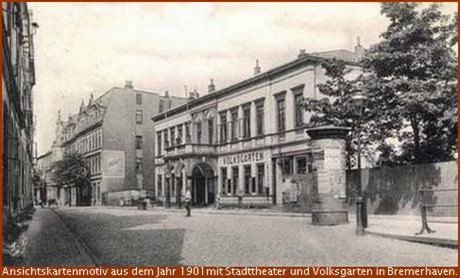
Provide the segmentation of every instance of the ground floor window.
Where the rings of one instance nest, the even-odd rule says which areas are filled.
[[[235,194],[239,179],[239,171],[238,167],[232,167],[232,193]]]
[[[157,196],[162,196],[163,192],[162,187],[163,187],[162,180],[162,175],[158,174],[160,175],[157,175]]]
[[[296,160],[296,173],[299,174],[303,174],[307,173],[307,161],[306,157],[297,157]]]
[[[260,194],[264,193],[263,192],[264,183],[265,171],[265,166],[264,164],[261,164],[257,165],[257,192]]]
[[[250,165],[248,166],[244,166],[244,174],[245,190],[245,194],[249,194],[250,192],[251,174],[251,167]]]
[[[230,188],[229,186],[227,190],[227,178],[228,180],[227,173],[227,168],[221,168],[221,184],[222,188],[221,192],[224,194],[226,194],[228,189],[228,193],[230,193]]]

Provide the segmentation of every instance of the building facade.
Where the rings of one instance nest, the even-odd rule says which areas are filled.
[[[154,145],[153,126],[147,121],[155,114],[186,102],[187,99],[172,97],[165,93],[164,97],[155,93],[134,89],[132,82],[127,81],[124,88],[115,87],[96,99],[91,96],[87,104],[82,101],[79,112],[71,116],[64,122],[59,115],[56,125],[56,139],[53,146],[54,161],[58,161],[67,153],[74,152],[82,154],[87,163],[91,177],[89,197],[89,205],[119,204],[120,199],[129,200],[136,198],[141,194],[147,194],[153,190],[154,180],[153,153]],[[61,205],[80,205],[76,185],[54,185],[54,193],[48,193],[56,198]]]
[[[305,97],[321,97],[316,86],[326,80],[325,73],[320,63],[325,59],[334,57],[346,61],[350,70],[347,76],[351,78],[361,73],[361,69],[358,64],[360,45],[355,52],[345,50],[317,53],[307,55],[303,50],[295,60],[265,72],[261,72],[258,63],[254,69],[254,76],[248,79],[217,91],[212,81],[209,87],[209,94],[193,100],[186,104],[161,113],[152,118],[156,136],[155,153],[156,178],[155,193],[158,198],[167,205],[173,204],[180,205],[187,186],[191,189],[193,205],[210,205],[218,199],[221,204],[236,204],[246,206],[265,206],[282,204],[288,198],[295,198],[298,187],[296,183],[296,175],[304,174],[312,171],[312,155],[310,139],[305,130],[310,118],[303,106]]]
[[[33,137],[34,133],[32,89],[35,83],[33,32],[38,25],[32,22],[32,13],[28,8],[27,3],[10,3],[2,2],[2,102],[3,106],[2,159],[3,212],[14,216],[33,203],[33,184],[32,180],[33,158]]]

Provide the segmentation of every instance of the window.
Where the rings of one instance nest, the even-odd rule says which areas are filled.
[[[135,145],[136,149],[142,149],[142,136],[136,136]]]
[[[306,160],[307,165],[306,167],[307,169],[307,173],[309,173],[313,172],[313,158],[311,153],[310,153],[309,154],[308,153],[306,158],[307,162]]]
[[[279,96],[276,101],[277,109],[277,131],[280,132],[284,132],[286,128],[285,123],[285,108],[286,110],[285,101],[285,97],[283,96]]]
[[[300,93],[296,93],[295,97],[294,95],[295,107],[295,127],[297,128],[302,127],[304,123],[303,122],[304,111],[303,104],[303,95],[301,91]]]
[[[177,127],[178,135],[177,140],[176,140],[178,145],[182,144],[183,133],[183,129],[182,125],[178,125]]]
[[[140,158],[136,158],[136,170],[135,168],[136,174],[142,174],[143,169],[142,168],[142,159]]]
[[[285,175],[291,175],[292,173],[293,168],[292,165],[292,158],[287,158],[287,157],[285,158],[281,158],[281,162],[280,160],[282,170],[282,174]]]
[[[142,103],[142,94],[138,93],[137,95],[136,93],[136,103],[137,105],[141,105]]]
[[[224,112],[220,114],[220,119],[221,123],[220,128],[220,142],[225,143],[227,140],[227,117],[226,112]]]
[[[166,130],[168,129],[164,130],[164,142],[165,148],[168,148],[169,146],[169,141],[168,130]]]
[[[162,175],[158,174],[160,175],[157,175],[157,196],[162,196],[163,191],[162,188],[163,187],[162,184]]]
[[[221,168],[221,182],[222,188],[221,192],[224,194],[228,193],[227,192],[227,181],[228,177],[227,176],[227,168]]]
[[[196,128],[197,140],[197,144],[201,144],[202,134],[202,129],[201,122],[197,122],[199,123],[196,123]]]
[[[214,128],[213,123],[213,119],[208,119],[208,142],[210,145],[213,144]]]
[[[261,164],[257,165],[257,192],[262,195],[264,186],[265,170],[265,166],[264,164]]]
[[[237,109],[233,109],[231,112],[231,128],[232,136],[231,134],[232,141],[233,141],[237,140],[238,136],[237,136],[238,118],[238,111]]]
[[[299,174],[303,174],[307,173],[307,161],[306,157],[300,157],[296,158],[296,173]]]
[[[143,114],[142,110],[137,110],[136,113],[136,123],[138,124],[142,124],[143,120]]]
[[[250,105],[246,105],[244,106],[243,107],[243,138],[249,138],[251,137],[250,130],[250,107],[251,109]]]
[[[162,139],[161,132],[157,132],[157,154],[158,156],[162,155]]]
[[[250,193],[251,179],[251,167],[250,165],[248,166],[244,166],[244,174],[245,190],[245,194],[249,194]]]
[[[175,127],[171,127],[173,128],[170,128],[170,140],[171,146],[174,146],[175,144]]]
[[[238,166],[234,166],[236,167],[232,167],[232,193],[234,194],[236,193],[236,189],[238,185],[239,175],[239,170]]]
[[[256,118],[257,132],[256,130],[257,135],[263,135],[264,133],[264,102],[262,101],[258,101],[256,104]]]
[[[190,123],[185,123],[185,128],[186,138],[186,142],[190,142],[191,140],[190,127]]]

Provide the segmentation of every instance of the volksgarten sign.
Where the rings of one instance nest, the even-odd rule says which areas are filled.
[[[255,151],[257,152],[246,153],[224,156],[222,159],[222,164],[225,165],[232,165],[246,163],[251,163],[264,161],[264,154],[263,152]]]

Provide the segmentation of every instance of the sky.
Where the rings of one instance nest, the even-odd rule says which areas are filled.
[[[34,108],[36,124],[36,138],[39,155],[49,150],[54,139],[55,123],[59,109],[64,119],[78,112],[82,100],[87,101],[92,93],[96,98],[116,86],[123,86],[126,80],[132,81],[135,88],[163,94],[166,90],[171,95],[185,97],[185,85],[189,91],[197,89],[201,96],[206,94],[209,80],[213,79],[217,90],[251,77],[256,59],[259,59],[262,72],[295,59],[301,48],[309,52],[343,49],[353,50],[357,36],[361,38],[361,44],[366,48],[379,41],[379,34],[386,29],[388,22],[380,13],[380,3],[48,3],[28,3],[33,12],[33,20],[40,25],[34,38],[35,50],[36,84],[34,88]],[[443,9],[448,12],[457,11],[457,3],[445,3]]]

